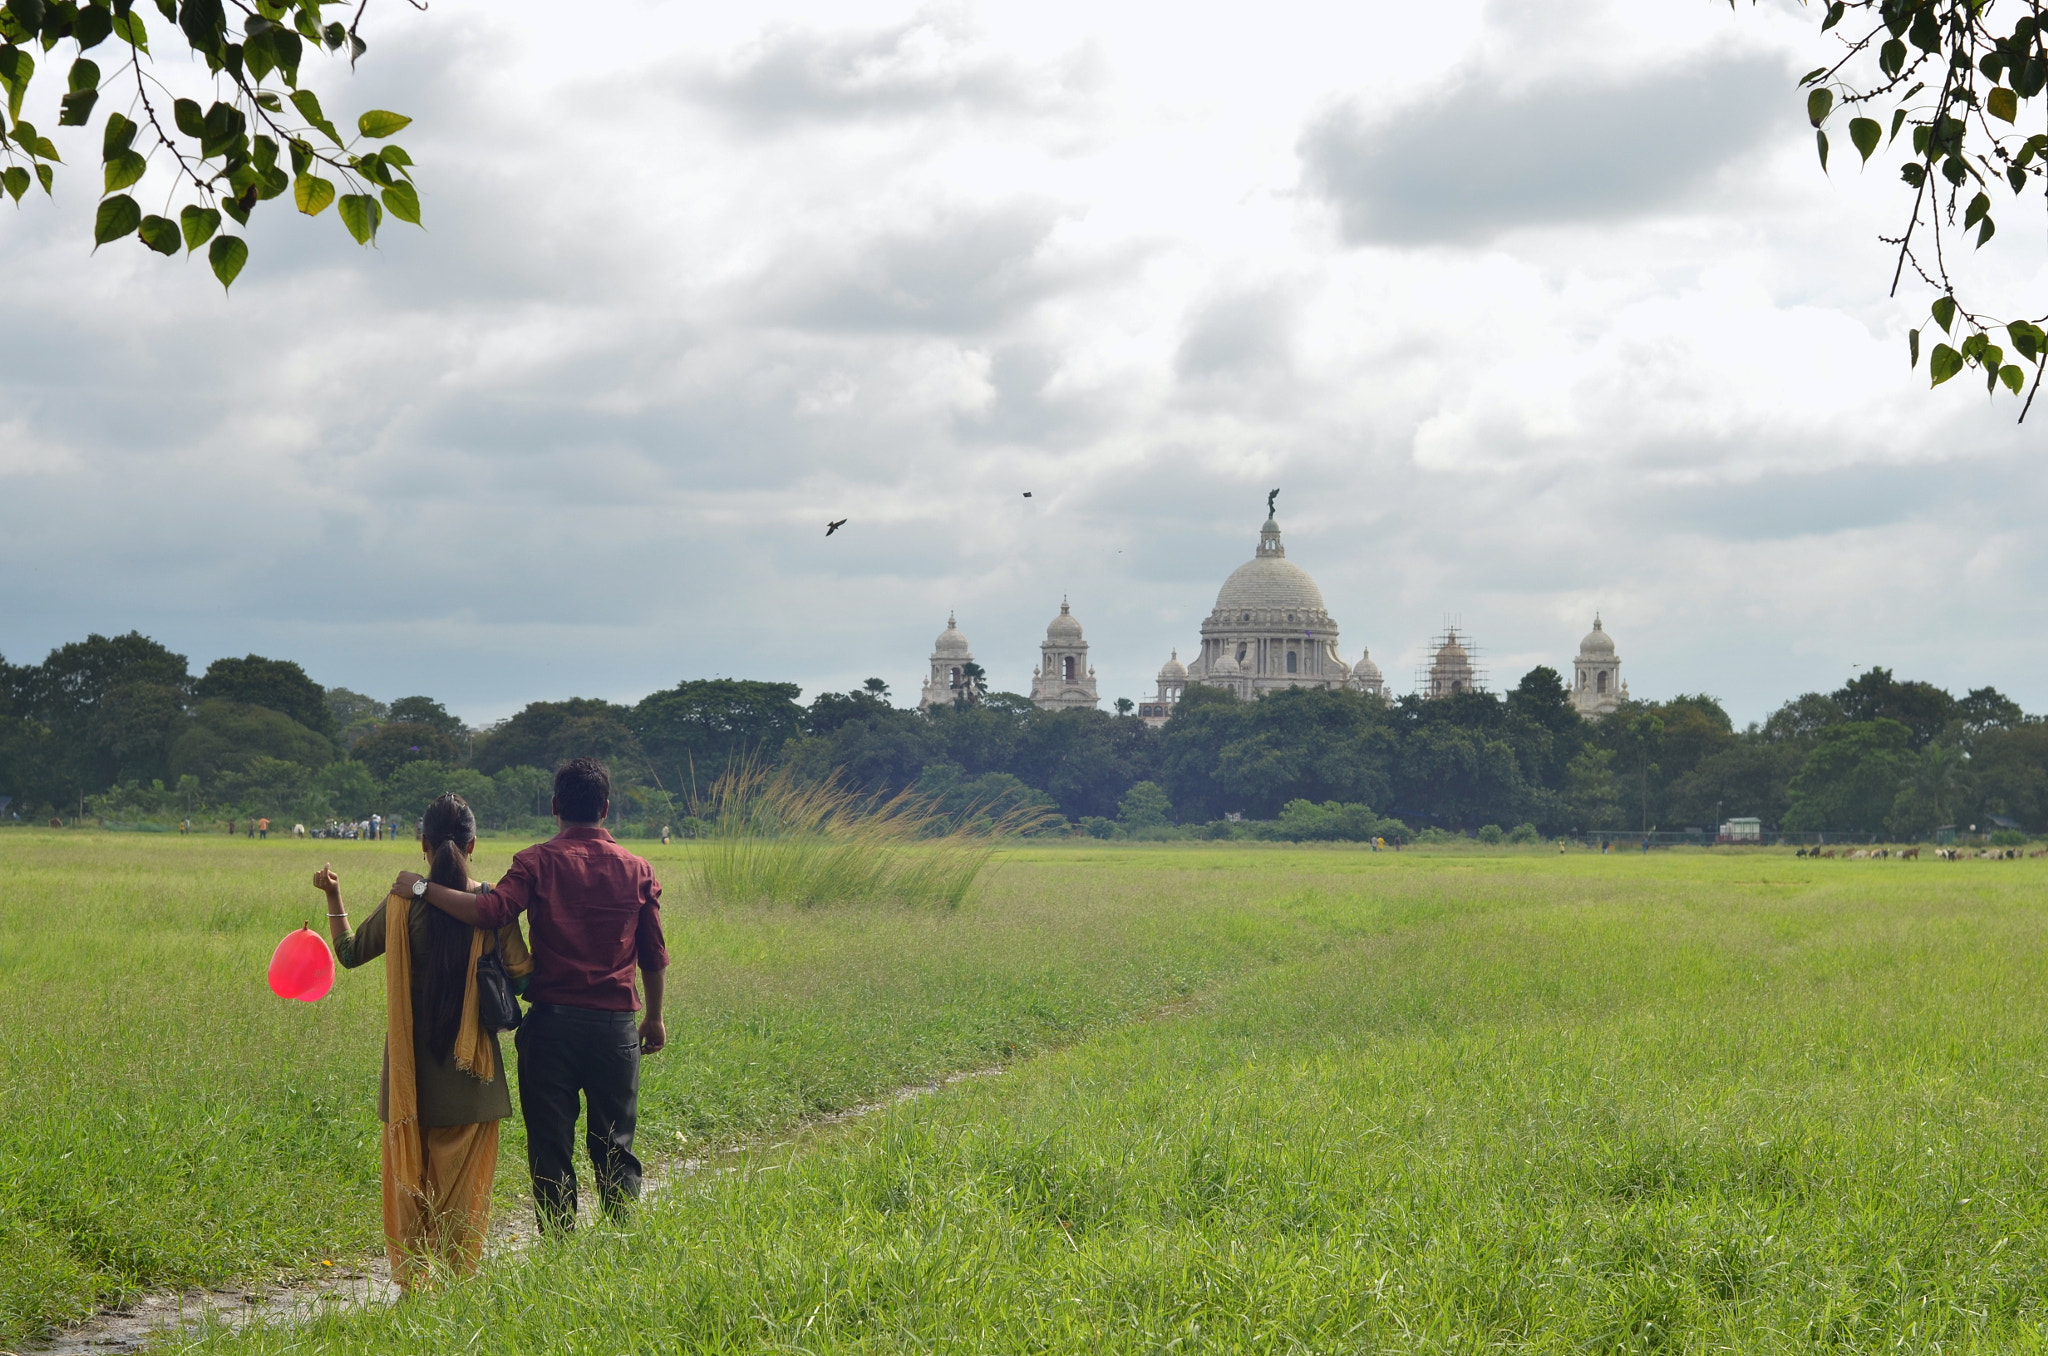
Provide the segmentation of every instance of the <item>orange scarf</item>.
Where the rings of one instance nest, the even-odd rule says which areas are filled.
[[[387,1015],[387,1117],[383,1130],[383,1149],[394,1181],[407,1193],[424,1201],[426,1173],[418,1122],[417,1074],[414,1057],[409,914],[411,899],[394,893],[385,900]],[[486,948],[486,932],[473,928],[460,1023],[453,1053],[458,1068],[485,1083],[494,1080],[497,1071],[492,1046],[480,1027],[476,967]],[[397,1200],[385,1200],[387,1236],[396,1225]]]

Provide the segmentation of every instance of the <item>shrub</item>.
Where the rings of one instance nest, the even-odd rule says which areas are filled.
[[[2023,846],[2028,842],[2027,837],[2022,831],[2006,829],[2000,829],[1993,832],[1990,836],[1991,845],[2003,847],[2012,847]]]
[[[1432,826],[1424,829],[1414,835],[1412,841],[1418,844],[1433,844],[1450,843],[1463,841],[1463,835]]]
[[[1407,826],[1399,821],[1378,817],[1367,805],[1332,801],[1318,805],[1303,798],[1287,802],[1268,836],[1291,841],[1369,841],[1381,835],[1395,841],[1408,836]]]
[[[1166,826],[1169,821],[1171,806],[1167,793],[1156,783],[1151,781],[1140,781],[1133,785],[1118,806],[1118,819],[1129,828],[1134,830]]]
[[[1541,835],[1533,824],[1525,822],[1516,826],[1507,836],[1507,843],[1522,845],[1534,844],[1541,841]]]
[[[1476,834],[1477,840],[1482,843],[1492,845],[1497,845],[1503,842],[1505,838],[1504,832],[1498,825],[1488,824],[1481,827]]]
[[[1112,839],[1119,835],[1119,827],[1114,820],[1098,816],[1083,816],[1078,822],[1083,830],[1090,836],[1099,839]]]
[[[886,798],[859,795],[830,780],[820,783],[798,780],[787,771],[747,764],[727,772],[714,784],[709,804],[700,808],[706,846],[693,863],[700,886],[712,897],[732,901],[812,905],[890,900],[907,904],[959,905],[968,895],[1001,838],[1032,826],[1038,812],[1023,810],[958,826],[930,803],[906,793]]]

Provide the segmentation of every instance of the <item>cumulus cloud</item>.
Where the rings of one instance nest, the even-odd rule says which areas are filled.
[[[1035,67],[1006,52],[991,48],[961,10],[923,11],[899,23],[849,32],[779,22],[720,62],[699,67],[683,79],[685,94],[762,129],[783,129],[810,122],[914,116],[941,110],[994,113],[1046,110],[1085,95],[1098,74],[1084,52],[1049,66]]]
[[[674,34],[672,51],[542,47],[515,0],[489,12],[394,23],[343,102],[411,110],[430,230],[388,226],[376,252],[347,246],[331,222],[274,216],[231,300],[203,270],[121,245],[87,256],[91,187],[11,214],[0,252],[13,288],[0,348],[0,571],[16,582],[0,648],[17,661],[89,630],[144,629],[196,657],[267,652],[303,658],[317,679],[387,696],[427,690],[475,720],[571,693],[629,699],[687,676],[748,675],[839,687],[879,674],[905,694],[951,607],[999,686],[1021,687],[1062,592],[1085,623],[1106,696],[1142,696],[1170,647],[1188,648],[1224,574],[1248,556],[1274,484],[1291,556],[1317,575],[1352,656],[1365,643],[1399,684],[1447,613],[1463,616],[1509,682],[1530,662],[1560,663],[1602,607],[1639,693],[1715,690],[1746,716],[1871,661],[2048,705],[2033,615],[2048,579],[2025,509],[2048,488],[2011,409],[1905,370],[1902,314],[1851,242],[1875,234],[1856,179],[1821,180],[1784,73],[1804,66],[1768,11],[1610,6],[1584,31],[1533,20],[1585,6],[1449,0],[1393,40],[1408,11],[1283,3],[1227,30],[1152,12],[988,1],[973,11],[771,3],[760,14],[704,16],[650,0],[648,32]],[[1535,46],[1523,85],[1480,79]],[[1626,30],[1625,60],[1582,39]],[[1867,643],[1869,617],[1890,617],[1882,655]]]
[[[1523,87],[1506,84],[1499,70],[1472,70],[1412,102],[1368,112],[1349,102],[1324,114],[1303,133],[1300,149],[1308,184],[1335,208],[1344,239],[1354,244],[1473,243],[1529,226],[1622,219],[1685,200],[1787,119],[1789,78],[1782,63],[1758,56],[1725,56],[1617,77],[1574,74]]]

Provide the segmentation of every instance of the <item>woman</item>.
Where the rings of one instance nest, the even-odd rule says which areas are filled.
[[[516,922],[494,934],[467,925],[422,902],[391,894],[352,935],[331,864],[316,874],[314,884],[326,894],[335,953],[343,967],[354,968],[381,954],[386,958],[387,1037],[380,1100],[384,1225],[392,1278],[408,1292],[440,1265],[461,1276],[477,1269],[486,1233],[501,1121],[512,1112],[496,1033],[480,1027],[475,972],[480,957],[496,949],[519,991],[533,966]],[[428,808],[421,824],[421,845],[430,860],[429,879],[454,889],[476,890],[467,868],[477,840],[474,814],[460,796],[443,795]]]

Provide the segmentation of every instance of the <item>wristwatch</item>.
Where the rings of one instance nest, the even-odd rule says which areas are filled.
[[[423,877],[416,880],[411,889],[411,894],[414,899],[424,901],[429,881]]]

